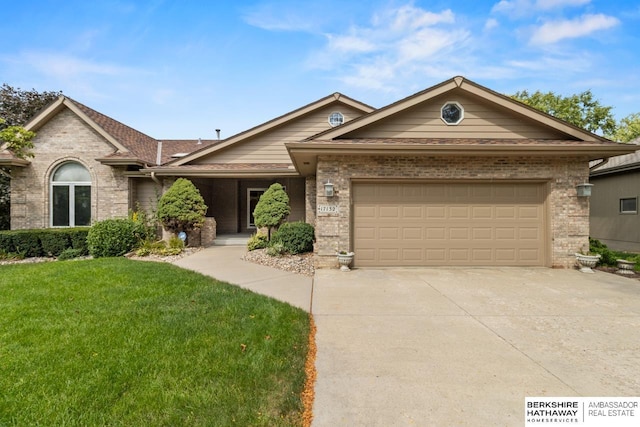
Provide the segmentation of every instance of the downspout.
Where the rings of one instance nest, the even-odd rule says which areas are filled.
[[[155,175],[155,173],[153,170],[150,175],[152,180],[160,186],[162,187],[163,184],[162,183]]]
[[[157,147],[156,164],[158,166],[160,166],[162,161],[162,141],[160,140],[159,139]],[[153,170],[150,175],[152,180],[161,187],[163,186],[162,182],[155,176],[155,172]]]

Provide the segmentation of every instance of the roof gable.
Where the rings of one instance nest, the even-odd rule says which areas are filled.
[[[374,108],[339,93],[335,93],[271,120],[255,127],[232,136],[219,143],[194,152],[189,155],[171,162],[170,165],[175,166],[200,163],[213,163],[212,158],[222,152],[236,146],[244,144],[260,136],[291,124],[305,116],[326,108],[332,106],[344,105],[355,111],[365,114],[374,110]],[[301,139],[307,138],[308,134],[300,138]],[[287,152],[282,143],[284,153]],[[270,163],[267,159],[265,162]]]
[[[373,138],[376,131],[383,131],[376,137],[385,138],[420,137],[449,138],[468,138],[478,134],[478,129],[471,129],[485,119],[495,135],[483,135],[479,137],[506,138],[568,139],[590,141],[602,141],[606,139],[596,135],[539,111],[520,102],[486,88],[462,77],[455,77],[440,84],[424,90],[359,118],[344,125],[311,137],[307,140],[323,140],[365,138]],[[493,117],[474,116],[475,122],[465,119],[457,126],[446,126],[440,119],[440,109],[445,102],[456,101],[456,98],[470,100],[477,105],[484,105],[486,111],[496,112]],[[396,130],[389,130],[388,123],[397,122],[399,118],[414,115],[416,111],[424,113],[429,110],[430,115],[422,115],[419,123],[407,121],[404,128],[395,123]],[[505,119],[510,118],[511,122],[504,125],[494,121],[495,118]],[[429,129],[428,121],[438,125],[440,132],[434,132],[435,126]],[[522,129],[513,129],[518,121],[523,124]],[[410,126],[414,131],[403,134]],[[464,133],[465,128],[470,134]],[[522,135],[517,134],[522,131]]]
[[[109,162],[108,158],[124,163],[138,163],[155,164],[157,153],[158,141],[122,123],[92,109],[66,96],[61,96],[56,100],[46,107],[25,125],[26,130],[36,131],[43,126],[65,108],[69,109],[85,123],[103,137],[116,151],[103,160]]]

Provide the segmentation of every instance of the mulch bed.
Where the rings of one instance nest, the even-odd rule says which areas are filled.
[[[618,274],[615,272],[619,269],[617,267],[601,266],[597,266],[594,270],[602,271],[607,273],[616,274],[619,276],[624,277],[640,280],[640,273],[636,271],[631,275],[626,275]]]

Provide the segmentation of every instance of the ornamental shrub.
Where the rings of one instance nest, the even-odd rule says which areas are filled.
[[[247,243],[247,247],[248,251],[251,251],[259,249],[265,249],[268,245],[268,240],[267,236],[259,232],[252,235],[249,239]]]
[[[314,227],[311,225],[301,221],[298,222],[284,223],[279,228],[272,236],[271,242],[284,244],[283,245],[287,253],[296,254],[313,251],[313,244],[315,240]]]
[[[196,229],[201,228],[204,223],[207,207],[200,193],[193,183],[187,179],[183,178],[178,178],[174,183],[161,197],[158,204],[157,213],[158,219],[166,230],[176,233],[182,231],[190,231]]]
[[[114,257],[121,256],[131,251],[139,242],[140,228],[138,223],[128,218],[122,219],[109,219],[97,222],[91,228],[88,234],[87,239],[89,252],[94,258],[105,257]]]
[[[68,248],[64,250],[63,250],[58,257],[58,261],[61,261],[73,259],[80,257],[84,255],[81,250],[78,249]]]
[[[37,257],[42,256],[42,249],[39,237],[39,230],[18,230],[16,231],[11,231],[14,249],[16,253],[22,254],[26,257]]]
[[[66,229],[55,229],[51,230],[43,230],[39,236],[41,243],[43,253],[47,256],[52,257],[56,257],[62,253],[66,249],[71,247],[71,243],[69,235]]]
[[[274,183],[261,196],[253,212],[255,224],[258,228],[268,227],[268,238],[270,239],[272,228],[276,227],[281,224],[290,213],[289,198],[282,185],[278,183]]]

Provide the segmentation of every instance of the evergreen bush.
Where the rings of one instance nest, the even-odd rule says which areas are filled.
[[[279,228],[273,235],[271,241],[275,243],[282,243],[287,253],[296,254],[314,251],[313,250],[313,244],[315,240],[315,235],[313,226],[304,222],[300,221],[298,222],[286,223],[282,224]]]
[[[170,188],[162,196],[159,201],[157,211],[157,217],[166,230],[176,233],[182,231],[186,232],[196,229],[201,228],[204,223],[207,207],[200,193],[193,183],[187,179],[183,178],[178,178]]]
[[[253,213],[255,225],[260,228],[264,227],[268,227],[268,237],[270,241],[271,229],[281,224],[290,213],[289,198],[282,185],[278,183],[274,183],[262,194],[255,208]]]

